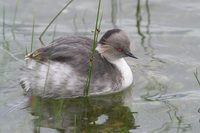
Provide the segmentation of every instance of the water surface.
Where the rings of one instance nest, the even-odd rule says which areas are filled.
[[[1,30],[0,39],[0,132],[13,133],[25,133],[38,132],[45,133],[81,132],[85,133],[90,132],[120,132],[124,133],[128,132],[139,133],[164,133],[162,132],[175,133],[198,133],[200,129],[200,89],[193,73],[198,69],[200,74],[200,22],[200,0],[176,0],[172,1],[168,0],[163,1],[157,0],[152,1],[148,0],[114,0],[104,1],[104,14],[101,29],[101,35],[107,30],[113,28],[121,28],[127,32],[132,42],[131,49],[139,59],[135,60],[127,58],[128,63],[131,67],[134,74],[134,86],[125,92],[109,96],[86,99],[59,100],[35,98],[29,99],[23,96],[23,91],[19,85],[20,67],[23,63],[23,58],[27,51],[31,52],[31,47],[33,16],[35,19],[35,23],[33,43],[33,49],[41,47],[38,37],[48,23],[64,5],[67,2],[63,0],[59,1],[47,0],[40,1],[36,0],[28,1],[24,0],[0,0],[0,32]],[[94,29],[98,1],[88,0],[83,1],[75,0],[63,13],[50,28],[44,36],[44,43],[50,42],[55,38],[66,35],[71,34],[83,35],[92,38],[93,34],[91,31]]]

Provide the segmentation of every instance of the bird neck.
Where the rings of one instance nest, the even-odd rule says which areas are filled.
[[[131,85],[133,81],[133,77],[132,72],[129,66],[125,60],[124,58],[121,58],[113,61],[109,61],[111,64],[115,65],[118,70],[119,70],[122,76],[122,88],[126,88],[130,86]]]
[[[133,77],[132,72],[129,66],[125,60],[124,58],[119,58],[113,59],[115,58],[109,58],[112,56],[107,56],[109,55],[105,54],[105,48],[104,50],[101,46],[103,45],[99,44],[98,45],[96,48],[96,51],[100,54],[102,58],[104,58],[109,62],[115,66],[120,72],[122,76],[122,88],[126,88],[130,86],[131,85],[133,81]]]

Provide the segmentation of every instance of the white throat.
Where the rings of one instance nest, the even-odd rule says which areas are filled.
[[[102,55],[103,51],[101,47],[101,44],[99,44],[96,48],[96,50],[100,53],[102,57],[106,58],[111,64],[115,65],[120,72],[121,72],[122,76],[122,88],[126,88],[130,86],[131,85],[133,81],[133,77],[132,72],[130,68],[124,58],[116,59],[112,60],[114,59],[111,59],[107,58]]]
[[[133,77],[132,72],[130,68],[124,58],[119,58],[121,59],[118,59],[114,61],[110,61],[110,63],[114,64],[118,69],[121,73],[122,75],[122,88],[126,88],[130,86],[131,85],[133,81]]]

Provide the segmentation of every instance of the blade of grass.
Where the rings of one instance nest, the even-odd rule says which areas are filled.
[[[19,62],[23,64],[24,62],[24,61],[19,59],[13,54],[9,51],[2,47],[0,47],[0,49],[9,55],[14,59]]]
[[[88,95],[89,90],[90,86],[90,84],[92,77],[93,67],[93,63],[95,51],[96,45],[97,45],[98,37],[100,31],[100,27],[103,14],[102,11],[100,16],[101,3],[101,0],[99,0],[97,14],[95,28],[94,34],[93,41],[92,51],[90,52],[92,52],[89,60],[88,73],[88,75],[84,89],[84,96],[87,97]]]
[[[32,97],[32,103],[34,104],[31,105],[32,109],[36,109],[36,112],[38,117],[35,119],[34,119],[33,123],[34,121],[34,133],[40,133],[40,129],[41,125],[40,127],[42,120],[42,108],[43,102],[42,104],[42,99],[38,97]]]
[[[59,121],[57,123],[57,127],[62,124],[63,116],[64,100],[62,99],[58,101],[56,108],[55,121]]]
[[[58,13],[50,22],[41,34],[39,38],[40,41],[42,45],[44,45],[44,41],[43,43],[42,38],[45,33],[51,25],[63,11],[64,10],[75,0],[70,0]]]
[[[33,15],[32,26],[32,32],[31,45],[31,51],[32,53],[34,39],[34,34],[35,22],[35,17]]]
[[[47,68],[48,67],[46,74],[46,76],[43,90],[43,95],[45,98],[45,92],[47,84],[49,79],[48,80],[49,76],[50,66],[50,62],[49,60],[47,66],[48,64]]]
[[[75,113],[74,118],[74,133],[76,133],[77,127],[77,117]]]
[[[57,25],[55,25],[54,28],[52,39],[53,42],[54,40],[56,35]]]
[[[118,1],[114,0],[110,1],[112,2],[112,6],[111,10],[112,8],[111,13],[111,21],[113,25],[113,27],[117,28],[116,21],[117,23],[117,19],[118,7]]]
[[[195,70],[194,75],[196,79],[199,86],[200,86],[200,80],[198,76],[198,70],[196,68],[196,72]]]
[[[5,33],[5,5],[3,5],[3,40],[5,41],[6,40]]]
[[[14,31],[15,32],[16,27],[16,23],[15,23],[18,9],[19,4],[19,0],[17,0],[16,3],[14,14],[13,23],[11,31],[13,36],[14,41],[16,39],[15,35]]]
[[[25,55],[27,55],[28,54],[28,50],[26,46],[25,48]]]

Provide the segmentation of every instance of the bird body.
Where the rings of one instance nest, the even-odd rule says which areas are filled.
[[[86,37],[78,36],[68,36],[66,37],[62,37],[54,41],[47,46],[42,48],[38,49],[32,53],[26,56],[27,66],[23,70],[23,74],[20,82],[26,93],[30,93],[31,95],[35,95],[44,97],[59,98],[63,98],[78,97],[83,96],[84,88],[88,75],[88,63],[92,52],[92,48],[93,40]],[[132,72],[130,68],[124,59],[125,55],[125,51],[128,52],[129,56],[135,57],[129,53],[129,47],[130,43],[127,36],[121,30],[117,29],[113,29],[105,33],[99,42],[94,55],[93,64],[93,68],[92,79],[90,84],[89,95],[103,95],[120,91],[128,87],[132,84],[133,80]],[[113,43],[109,41],[110,38],[112,42],[112,36],[116,35],[121,34],[125,37],[117,38],[117,39],[121,40],[123,44],[118,41],[119,44],[112,44],[118,46],[115,48],[108,43]]]

